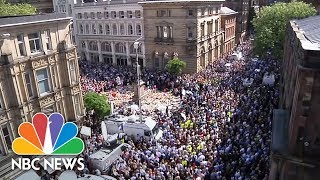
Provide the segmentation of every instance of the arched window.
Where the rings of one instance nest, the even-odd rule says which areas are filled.
[[[102,44],[101,42],[101,51],[110,52],[112,51],[111,46],[111,44],[107,42],[103,42]]]
[[[102,24],[99,24],[99,34],[103,34],[103,28]]]
[[[86,29],[85,27],[86,34],[89,34],[90,30],[89,32],[89,26],[90,25],[86,24]]]
[[[107,23],[105,26],[106,34],[109,35],[110,33],[110,27]]]
[[[125,47],[123,43],[117,43],[115,46],[115,52],[118,53],[125,53],[126,51]]]
[[[137,35],[141,35],[142,33],[141,25],[137,25],[136,27],[136,31]]]
[[[95,24],[92,24],[92,32],[93,34],[97,34],[97,32]]]
[[[113,35],[117,35],[118,34],[117,30],[117,26],[118,25],[114,24],[112,26],[113,31]]]
[[[96,41],[90,41],[89,44],[89,50],[96,51],[98,50],[98,46]]]
[[[128,26],[128,33],[129,35],[133,35],[133,27],[130,23]]]
[[[124,24],[120,24],[120,34],[123,35],[125,34],[125,29]]]
[[[203,69],[205,66],[205,50],[203,46],[200,51],[200,67],[201,65]]]
[[[82,24],[79,25],[79,30],[80,34],[83,34],[84,33],[84,29]]]

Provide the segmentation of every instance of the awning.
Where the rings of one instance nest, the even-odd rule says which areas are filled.
[[[15,179],[18,180],[30,180],[28,179],[32,180],[30,179],[35,180],[40,180],[40,176],[33,170],[29,170],[27,171],[20,176]]]
[[[76,180],[77,178],[77,176],[75,172],[71,170],[67,170],[63,172],[62,172],[58,179],[61,180],[72,180],[72,179]]]

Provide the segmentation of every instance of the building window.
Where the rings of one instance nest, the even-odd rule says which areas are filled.
[[[133,12],[131,11],[127,11],[127,16],[128,18],[132,18],[133,16]]]
[[[104,12],[104,18],[107,19],[109,18],[109,12]]]
[[[102,19],[102,13],[101,12],[97,12],[97,17],[98,19]]]
[[[118,43],[115,45],[115,49],[116,53],[125,53],[126,51],[125,47],[123,43]]]
[[[101,51],[110,52],[112,51],[110,43],[106,42],[103,42],[101,45]]]
[[[30,49],[31,53],[34,53],[42,51],[40,37],[40,33],[31,33],[33,34],[28,34]]]
[[[120,24],[120,34],[123,35],[125,34],[125,31],[124,24]]]
[[[157,16],[160,17],[170,17],[171,15],[171,10],[158,10],[157,12]]]
[[[171,26],[157,26],[157,37],[163,39],[168,39],[173,37],[173,31]]]
[[[84,14],[84,19],[88,19],[88,13],[86,11]]]
[[[160,61],[159,57],[155,57],[154,59],[155,63],[155,67],[158,68],[160,67]]]
[[[213,8],[211,6],[208,10],[208,14],[211,15],[213,14]]]
[[[129,35],[133,35],[133,27],[130,23],[128,26],[128,33]]]
[[[89,50],[96,51],[98,50],[98,46],[96,41],[90,41],[89,44]]]
[[[200,32],[201,30],[201,36],[204,36],[205,34],[205,27],[204,23],[201,23]]]
[[[83,26],[84,25],[80,24],[79,27],[80,34],[83,34],[84,32]]]
[[[193,38],[193,32],[191,27],[188,27],[187,30],[188,37],[186,38],[191,39]]]
[[[192,10],[188,10],[188,16],[194,16],[194,11]]]
[[[78,94],[74,96],[74,101],[75,115],[77,116],[81,115],[81,111],[80,106],[81,108],[80,103],[80,98],[79,94]]]
[[[77,17],[78,15],[78,19],[82,19],[82,13],[78,13]]]
[[[92,24],[92,32],[93,34],[97,34],[97,32],[95,24]]]
[[[95,19],[95,13],[93,12],[90,13],[90,18],[93,19]]]
[[[102,24],[99,24],[99,34],[103,34],[103,28]]]
[[[47,68],[42,69],[36,71],[37,76],[37,80],[39,91],[40,96],[45,94],[49,92],[50,92],[50,87],[49,83],[48,72]]]
[[[141,35],[142,33],[141,25],[137,25],[136,28],[137,35]]]
[[[7,125],[2,127],[2,132],[6,145],[9,151],[10,149],[11,151],[12,142],[13,136],[12,138],[10,125]]]
[[[104,63],[109,64],[113,64],[113,60],[112,55],[108,55],[104,54],[103,55],[102,54]]]
[[[108,35],[110,34],[110,28],[108,24],[106,25],[105,26],[107,36]]]
[[[201,16],[204,16],[205,14],[205,8],[202,8],[201,11]]]
[[[90,31],[89,26],[90,25],[86,24],[86,28],[85,31],[86,29],[86,34],[89,34],[89,29]]]
[[[69,61],[70,76],[71,84],[73,84],[77,82],[76,80],[76,76],[75,63],[74,61]]]
[[[135,17],[137,18],[141,18],[141,14],[140,10],[136,10],[135,13]]]
[[[113,27],[113,35],[117,35],[118,34],[117,31],[117,25],[115,24],[114,23],[112,29]]]
[[[17,37],[18,44],[20,55],[21,56],[26,56],[26,53],[24,41],[24,35],[23,34],[19,34]]]
[[[124,11],[119,11],[119,16],[120,18],[124,18],[125,16]]]
[[[33,97],[34,95],[33,91],[32,84],[31,74],[30,73],[26,73],[25,76],[25,82],[26,84],[28,97]]]
[[[111,11],[111,16],[112,18],[116,18],[117,17],[116,12],[117,11]]]
[[[44,30],[45,37],[46,43],[45,41],[46,45],[47,50],[52,50],[51,36],[50,31],[51,30],[46,30],[45,32]]]

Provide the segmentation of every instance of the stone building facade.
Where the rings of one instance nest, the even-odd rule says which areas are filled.
[[[139,38],[140,45],[138,51],[138,56],[140,65],[145,66],[144,49],[145,46],[143,36],[144,31],[143,22],[143,11],[142,6],[138,4],[138,0],[109,0],[107,1],[89,2],[85,3],[79,2],[74,5],[74,32],[80,55],[82,60],[89,60],[95,62],[104,62],[110,64],[118,65],[122,66],[133,65],[136,59],[136,53],[133,44]]]
[[[238,12],[236,19],[236,44],[241,44],[245,40],[247,35],[248,35],[249,12],[250,6],[250,1],[248,0],[241,0],[237,1],[228,0],[224,3],[224,7],[225,6],[237,12]]]
[[[17,127],[23,122],[31,121],[34,114],[38,112],[42,112],[48,114],[55,112],[59,112],[64,116],[66,121],[74,121],[78,122],[84,115],[84,109],[80,85],[79,69],[77,55],[75,46],[71,43],[69,26],[71,18],[67,18],[64,14],[47,14],[43,15],[26,16],[7,18],[0,18],[0,33],[1,37],[0,44],[1,51],[0,68],[0,178],[7,178],[12,179],[20,173],[11,170],[11,159],[14,155],[11,149],[12,140],[17,137]]]
[[[232,53],[234,48],[236,44],[235,38],[236,24],[236,18],[237,12],[236,12],[231,9],[227,7],[221,7],[221,26],[223,30],[224,34],[224,46],[223,53],[226,54]]]
[[[147,66],[151,68],[163,69],[168,61],[174,57],[178,57],[186,63],[185,73],[190,73],[197,72],[205,67],[211,62],[222,55],[223,43],[224,42],[223,35],[221,28],[221,19],[220,12],[223,1],[196,0],[186,1],[183,0],[179,1],[168,0],[166,1],[150,1],[138,2],[143,6],[144,20],[145,53]]]
[[[283,136],[286,143],[282,143],[287,145],[282,152],[273,150],[272,159],[272,166],[269,179],[292,180],[301,180],[299,179],[311,180],[320,176],[320,115],[320,50],[320,39],[318,35],[320,32],[320,15],[299,20],[291,20],[286,35],[284,50],[283,66],[280,100],[280,108],[288,114],[287,118],[280,118],[273,123],[287,122],[286,128],[280,130],[286,132]],[[274,136],[273,141],[277,141],[281,136]]]

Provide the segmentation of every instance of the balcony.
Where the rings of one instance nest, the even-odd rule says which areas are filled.
[[[174,43],[174,39],[172,38],[160,38],[156,37],[154,40],[154,42],[159,43],[173,44]]]

